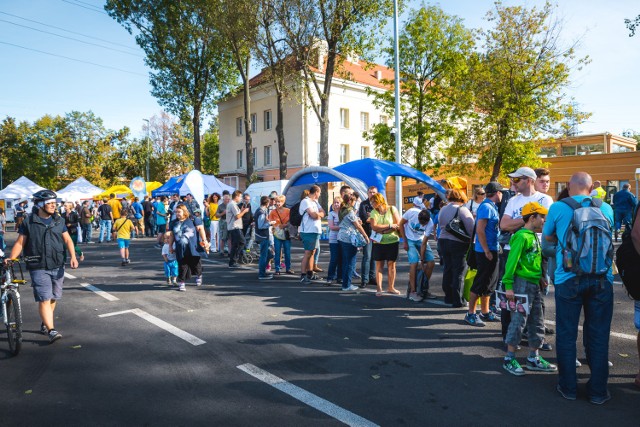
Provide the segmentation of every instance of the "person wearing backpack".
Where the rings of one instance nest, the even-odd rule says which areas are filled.
[[[590,196],[593,186],[592,177],[584,172],[576,172],[568,183],[569,197],[552,204],[543,229],[543,237],[550,242],[557,242],[555,280],[557,352],[559,375],[557,390],[565,399],[575,400],[577,395],[576,354],[576,343],[581,311],[584,305],[584,341],[591,374],[587,387],[589,401],[594,404],[603,404],[611,398],[607,388],[609,369],[608,362],[609,340],[613,310],[613,277],[612,273],[613,249],[611,231],[614,220],[611,206],[599,199]]]
[[[255,221],[255,232],[256,240],[260,245],[260,253],[258,266],[259,280],[268,280],[273,279],[273,274],[267,274],[267,266],[274,255],[271,249],[270,232],[271,226],[275,225],[276,221],[269,221],[268,207],[270,202],[269,196],[261,196],[260,202],[260,206],[252,217]]]

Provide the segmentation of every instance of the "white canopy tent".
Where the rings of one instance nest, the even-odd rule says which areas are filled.
[[[45,189],[24,176],[22,176],[4,188],[0,193],[0,200],[5,200],[5,213],[7,221],[14,221],[15,210],[14,209],[14,205],[19,202],[29,199],[36,192]]]
[[[56,192],[59,198],[65,201],[72,201],[72,202],[91,199],[95,196],[103,192],[104,190],[92,184],[83,177],[80,177],[64,188]]]

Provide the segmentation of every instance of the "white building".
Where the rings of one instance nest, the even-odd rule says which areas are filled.
[[[349,161],[374,156],[373,142],[363,139],[363,132],[369,130],[374,124],[382,122],[387,123],[391,119],[373,105],[372,98],[367,95],[367,88],[380,91],[391,89],[382,84],[381,79],[393,80],[393,70],[383,66],[369,64],[366,68],[363,61],[352,61],[345,60],[341,72],[350,76],[349,81],[334,74],[331,91],[329,113],[329,168]],[[265,76],[261,73],[251,80],[251,121],[254,158],[254,171],[262,181],[279,180],[279,158],[277,136],[275,131],[276,109],[276,94],[271,83],[263,81]],[[316,115],[306,98],[299,93],[284,100],[284,130],[287,159],[288,177],[305,166],[319,165],[320,139],[320,126]],[[242,189],[246,187],[246,163],[243,97],[242,93],[218,103],[220,152],[220,174],[228,184]],[[317,73],[319,84],[323,85],[323,73]]]

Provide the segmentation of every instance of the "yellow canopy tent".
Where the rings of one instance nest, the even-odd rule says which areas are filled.
[[[468,183],[466,179],[461,177],[453,176],[455,177],[446,178],[440,181],[442,185],[446,188],[451,189],[457,189],[462,190],[466,195]]]
[[[117,198],[128,197],[132,196],[133,194],[129,187],[125,185],[119,184],[121,185],[116,185],[109,188],[102,193],[99,194],[93,197],[96,199],[109,198],[112,193],[116,195]],[[146,192],[150,195],[152,191],[162,186],[163,184],[159,182],[154,181],[152,182],[146,182]]]

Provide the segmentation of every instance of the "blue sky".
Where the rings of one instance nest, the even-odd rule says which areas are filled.
[[[124,126],[130,127],[134,136],[142,136],[143,119],[159,114],[161,107],[151,95],[147,68],[144,64],[143,52],[127,32],[101,9],[104,2],[97,0],[0,0],[0,120],[8,116],[21,120],[33,121],[45,114],[62,115],[73,110],[84,111],[90,110],[103,119],[107,128],[118,129]],[[558,14],[564,21],[563,39],[567,44],[581,37],[578,55],[589,55],[592,62],[581,71],[574,71],[568,93],[574,97],[583,111],[590,111],[594,115],[579,129],[584,133],[598,133],[606,131],[619,134],[626,130],[640,131],[640,109],[636,106],[640,95],[640,85],[637,77],[640,67],[640,34],[630,39],[623,20],[640,15],[640,4],[635,0],[598,1],[590,0],[560,0]],[[461,17],[469,28],[487,25],[483,18],[487,10],[493,7],[493,0],[445,0],[439,3],[447,13]],[[543,1],[503,1],[505,5],[522,4],[529,6],[542,5]],[[45,26],[41,23],[82,34],[75,34]],[[102,45],[111,48],[106,49],[76,40]],[[41,31],[58,34],[69,38],[62,38]],[[419,6],[422,2],[414,1],[412,5]]]

